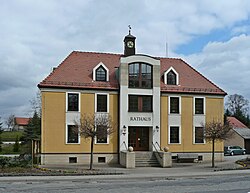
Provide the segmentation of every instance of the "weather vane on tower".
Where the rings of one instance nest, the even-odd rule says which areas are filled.
[[[128,25],[129,31],[129,36],[131,33],[131,27],[132,26]]]

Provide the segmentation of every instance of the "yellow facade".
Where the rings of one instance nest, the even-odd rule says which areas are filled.
[[[193,122],[194,116],[194,99],[193,101],[194,96],[181,96],[181,115],[180,113],[181,119],[181,140],[180,144],[169,144],[168,141],[169,134],[168,129],[169,129],[168,120],[168,96],[161,96],[161,147],[169,147],[169,151],[173,153],[184,152],[207,153],[211,153],[211,147],[212,149],[211,143],[207,142],[203,144],[194,144],[194,126]],[[224,107],[223,109],[224,103],[224,99],[222,98],[205,97],[206,105],[206,109],[205,113],[206,121],[207,122],[214,120],[223,121]],[[216,142],[215,149],[216,152],[221,153],[223,152],[223,142]]]
[[[41,152],[46,154],[51,153],[90,153],[90,139],[86,139],[81,136],[80,144],[67,144],[66,141],[66,92],[48,92],[42,91],[42,143]],[[109,102],[110,106],[109,111],[112,118],[114,124],[115,132],[109,136],[109,144],[94,144],[94,153],[117,153],[117,135],[118,119],[117,115],[118,109],[118,94],[109,94]],[[81,93],[81,108],[81,114],[94,114],[95,100],[95,94],[91,94]]]
[[[42,143],[41,152],[45,155],[57,155],[90,154],[90,139],[81,138],[79,144],[66,144],[66,138],[67,118],[66,105],[67,101],[66,92],[52,92],[42,91]],[[179,115],[181,120],[180,130],[181,130],[180,144],[170,144],[168,140],[169,136],[169,125],[168,121],[169,117],[169,96],[162,94],[160,104],[161,121],[160,126],[160,144],[161,148],[168,146],[170,151],[174,155],[178,153],[196,153],[202,155],[211,153],[211,143],[197,144],[194,143],[194,96],[189,95],[180,97],[181,110]],[[119,108],[118,94],[114,93],[114,94],[109,93],[109,113],[111,116],[114,123],[114,128],[116,128],[116,132],[110,135],[108,144],[94,144],[94,153],[104,155],[113,154],[119,154],[119,134],[118,136],[119,119],[118,106]],[[205,96],[205,121],[208,122],[214,120],[223,121],[223,116],[224,112],[223,108],[224,100],[222,97],[217,97]],[[94,114],[95,110],[95,93],[80,93],[80,110],[81,114]],[[223,153],[223,142],[216,142],[215,149],[217,153]]]

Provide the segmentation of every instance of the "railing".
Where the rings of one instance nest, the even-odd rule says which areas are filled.
[[[161,151],[162,151],[162,150],[158,142],[155,142],[156,145],[157,143],[157,145]]]
[[[162,157],[160,153],[157,149],[154,143],[152,141],[152,144],[158,155],[162,160]],[[158,143],[156,141],[156,145],[157,143],[159,147],[160,147]],[[161,151],[161,148],[160,149]]]
[[[124,144],[125,147],[128,152],[128,148],[127,145],[125,141],[123,141],[122,146]]]

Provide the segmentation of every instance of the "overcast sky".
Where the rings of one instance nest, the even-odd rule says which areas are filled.
[[[244,0],[201,0],[156,0],[152,1],[136,0],[47,0],[13,0],[0,2],[0,67],[0,115],[4,120],[10,113],[19,116],[27,116],[31,113],[29,100],[35,97],[37,90],[37,84],[49,74],[53,67],[57,66],[72,50],[117,53],[123,53],[123,38],[128,32],[128,25],[132,25],[132,34],[136,36],[136,46],[137,52],[154,56],[165,56],[182,58],[229,94],[240,94],[249,100],[250,94],[250,0]],[[166,52],[166,41],[168,45],[168,52]]]

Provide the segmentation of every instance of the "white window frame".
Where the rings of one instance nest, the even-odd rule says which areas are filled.
[[[203,116],[206,115],[206,97],[196,96],[198,97],[193,97],[193,115],[199,116]],[[196,114],[195,111],[195,100],[197,99],[203,99],[203,114]]]
[[[176,96],[172,95],[168,97],[168,114],[171,115],[181,115],[181,96]],[[170,102],[171,98],[179,98],[179,113],[171,113],[170,110]]]
[[[93,80],[96,81],[96,70],[101,66],[105,69],[107,74],[106,75],[106,81],[109,81],[109,70],[105,65],[105,63],[104,65],[101,61],[98,65],[93,68]]]
[[[75,112],[80,112],[81,102],[81,96],[80,92],[66,92],[66,112],[70,112],[74,113]],[[78,111],[68,111],[68,94],[78,94]]]
[[[168,84],[167,79],[167,74],[172,70],[176,75],[176,85],[179,85],[179,75],[175,69],[171,66],[168,70],[164,72],[164,84],[168,85],[166,84]]]
[[[95,113],[109,113],[109,93],[95,93]],[[107,95],[107,112],[97,112],[97,95]]]
[[[173,145],[177,144],[177,145],[181,144],[181,126],[179,125],[170,125],[168,128],[168,143],[169,145]],[[173,127],[178,127],[179,129],[179,143],[171,143],[170,140],[170,128]]]
[[[107,143],[98,143],[97,140],[97,136],[95,136],[95,144],[98,145],[104,145],[102,144],[106,145],[104,144],[109,144],[109,135],[107,133]]]
[[[195,140],[195,135],[196,131],[195,128],[198,127],[203,127],[201,126],[194,126],[193,129],[193,144],[199,145],[206,144],[206,141],[204,137],[203,138],[203,143],[196,143]],[[204,131],[204,128],[203,129]]]
[[[78,130],[78,143],[68,143],[68,126],[72,126],[75,124],[66,124],[66,139],[65,143],[67,144],[74,145],[79,145],[80,143],[80,137],[81,139],[79,129]]]

